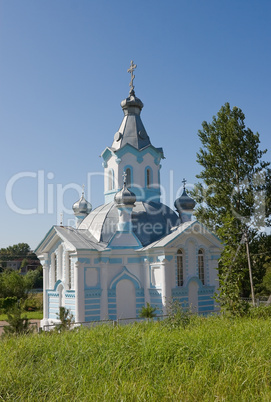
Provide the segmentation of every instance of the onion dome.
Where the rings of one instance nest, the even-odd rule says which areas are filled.
[[[131,191],[127,188],[126,179],[126,175],[124,172],[124,178],[123,187],[119,192],[115,194],[114,200],[116,204],[121,205],[134,205],[134,204],[136,201],[136,195]]]
[[[73,205],[73,209],[75,216],[86,215],[87,215],[91,212],[92,208],[92,205],[85,199],[84,195],[84,191],[82,191],[82,195],[80,199],[76,202]]]
[[[183,211],[193,210],[196,204],[196,203],[192,198],[187,195],[185,187],[186,180],[184,178],[183,180],[184,186],[182,195],[177,199],[175,200],[174,205],[177,211],[180,213]]]

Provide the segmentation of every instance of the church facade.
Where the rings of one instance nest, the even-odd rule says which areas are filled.
[[[78,223],[75,227],[53,226],[35,250],[43,266],[44,278],[43,294],[44,316],[41,327],[52,324],[56,321],[60,306],[66,307],[73,313],[76,322],[87,322],[99,320],[138,317],[139,311],[147,302],[156,307],[159,314],[167,314],[167,302],[176,300],[200,313],[207,313],[215,310],[214,294],[218,288],[217,267],[222,248],[219,239],[193,218],[194,201],[186,194],[185,185],[182,196],[175,201],[176,212],[160,202],[160,175],[161,161],[164,157],[163,149],[153,146],[142,122],[141,113],[144,104],[135,95],[133,83],[135,67],[132,62],[129,71],[132,76],[129,95],[121,104],[124,116],[119,129],[114,136],[113,143],[102,152],[104,175],[104,189],[105,203],[92,210],[91,204],[86,200],[83,192],[81,198],[72,206]]]

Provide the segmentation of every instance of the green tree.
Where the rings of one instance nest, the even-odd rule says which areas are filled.
[[[57,313],[57,319],[61,322],[55,325],[55,330],[58,332],[60,332],[71,329],[71,328],[74,323],[74,317],[70,310],[65,308],[66,307],[59,307],[59,313]]]
[[[18,273],[18,272],[13,271],[11,272],[5,272],[0,275],[0,297],[4,298],[16,296],[19,299],[25,300],[27,298],[28,292],[32,287],[32,281],[28,280],[23,276]]]
[[[253,239],[258,233],[258,229],[266,224],[270,208],[270,191],[267,176],[270,177],[269,163],[261,160],[266,151],[259,149],[260,141],[258,133],[254,133],[245,126],[245,116],[240,108],[235,107],[231,108],[227,102],[213,118],[212,123],[202,122],[202,128],[198,133],[202,145],[197,155],[197,161],[203,168],[198,177],[202,181],[196,185],[192,195],[198,205],[196,212],[197,219],[217,234],[226,245],[220,263],[221,295],[227,291],[227,282],[231,282],[229,294],[235,289],[242,293],[242,283],[244,286],[244,278],[247,272],[247,263],[244,246],[239,249],[238,256],[236,251],[245,230],[249,230],[249,238]]]
[[[9,324],[8,326],[4,326],[4,336],[11,335],[18,335],[27,334],[31,332],[32,332],[29,321],[27,317],[23,317],[21,316],[22,312],[20,307],[19,306],[15,306],[11,310],[7,312],[7,321]]]
[[[31,254],[30,246],[26,243],[18,243],[18,244],[11,246],[6,247],[8,248],[1,248],[0,251],[0,260],[3,261],[7,261],[16,259],[25,258],[30,254]]]
[[[139,317],[142,318],[152,318],[156,317],[156,312],[157,308],[150,305],[151,304],[147,302],[146,307],[144,306],[143,305],[139,312]]]

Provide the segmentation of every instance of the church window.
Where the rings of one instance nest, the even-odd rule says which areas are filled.
[[[131,170],[132,169],[128,168],[126,170],[126,181],[127,187],[131,185]]]
[[[151,183],[151,170],[148,168],[146,171],[146,183],[147,187],[150,187]]]
[[[183,253],[181,249],[180,248],[177,252],[177,286],[183,286],[184,280],[183,260]]]
[[[108,175],[108,190],[110,191],[114,189],[113,173],[112,170],[109,170]]]
[[[204,260],[204,255],[203,250],[200,249],[198,252],[198,268],[199,278],[202,282],[203,286],[205,283],[205,277]]]

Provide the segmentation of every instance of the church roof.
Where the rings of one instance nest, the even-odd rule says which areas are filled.
[[[132,230],[144,247],[151,243],[160,239],[170,233],[172,227],[177,226],[179,222],[177,214],[167,206],[161,203],[149,202],[136,202],[132,212]],[[113,202],[105,204],[93,210],[80,224],[78,230],[82,230],[89,231],[96,240],[108,244],[111,239],[117,230],[119,218],[117,205]]]
[[[140,150],[146,147],[151,144],[150,139],[142,122],[140,115],[141,109],[143,108],[143,104],[139,98],[131,95],[121,103],[122,108],[124,112],[124,117],[119,129],[116,133],[112,145],[113,150],[118,150],[128,144],[132,145],[136,149]]]
[[[222,249],[223,247],[219,238],[215,234],[211,232],[202,224],[198,221],[188,221],[181,224],[172,230],[171,233],[156,241],[147,245],[147,246],[141,249],[142,251],[151,249],[155,248],[164,247],[168,246],[171,243],[179,236],[185,233],[188,234],[198,235],[202,235],[206,238],[208,238],[209,242],[215,246]]]

